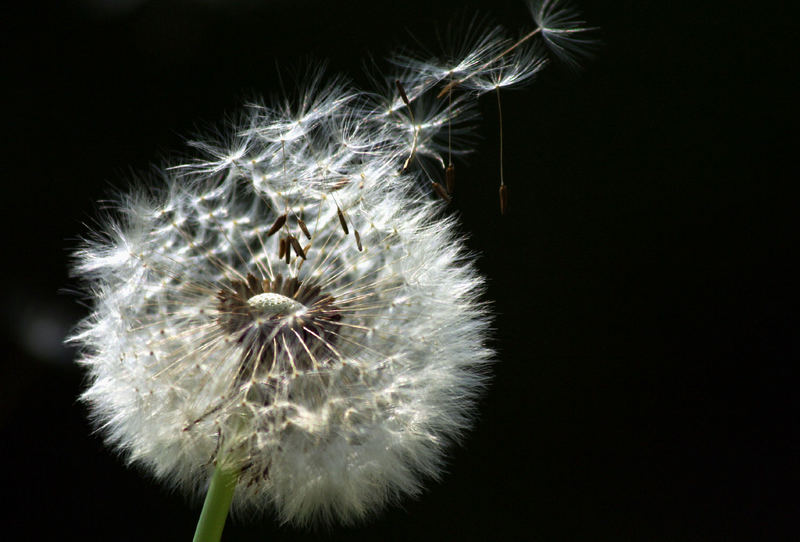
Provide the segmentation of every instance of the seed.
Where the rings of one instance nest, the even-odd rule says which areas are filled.
[[[500,205],[501,214],[505,214],[507,206],[507,201],[508,197],[506,185],[502,184],[499,189],[499,193]]]
[[[450,198],[445,189],[440,183],[436,182],[432,182],[432,186],[434,190],[440,197],[440,198],[446,202],[450,202]]]
[[[400,81],[396,79],[395,83],[398,90],[400,94],[401,98],[407,107],[410,107],[410,102]]]
[[[455,173],[454,166],[455,165],[451,164],[447,166],[445,173],[446,185],[448,193],[452,194],[454,192],[455,182]]]
[[[284,213],[277,218],[267,233],[268,237],[276,233],[285,223],[288,216]]]
[[[310,233],[306,225],[303,220],[298,218],[298,224],[300,228],[304,234],[309,240],[312,238]]]
[[[279,259],[284,257],[286,250],[287,246],[286,239],[282,237],[279,241]]]
[[[452,91],[452,89],[460,83],[460,81],[452,81],[447,85],[437,94],[436,98],[441,98]]]
[[[340,180],[331,187],[331,191],[334,191],[339,190],[345,187],[350,181],[348,178],[343,178]]]
[[[295,251],[301,258],[306,259],[306,257],[305,253],[298,240],[293,236],[289,236],[289,241],[291,245]]]
[[[343,213],[339,207],[337,205],[337,212],[340,223],[345,235],[349,235],[349,230],[344,216]]]
[[[357,247],[359,251],[363,251],[363,247],[361,241],[360,236],[358,231],[354,229],[354,233],[357,246]]]

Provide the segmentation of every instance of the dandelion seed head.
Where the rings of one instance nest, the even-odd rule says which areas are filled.
[[[262,140],[247,143],[247,152],[223,165],[218,152],[210,150],[211,160],[171,171],[160,192],[125,196],[119,221],[78,253],[78,271],[90,278],[96,307],[74,338],[84,346],[83,362],[93,381],[84,395],[106,437],[131,462],[147,465],[157,476],[191,491],[200,491],[215,463],[242,470],[235,502],[244,508],[274,506],[285,520],[301,523],[330,518],[351,522],[402,493],[417,493],[422,478],[437,475],[445,445],[467,427],[472,399],[480,388],[490,352],[484,345],[488,325],[484,308],[476,301],[482,284],[453,231],[453,220],[439,218],[438,206],[398,173],[398,164],[376,163],[372,154],[344,159],[326,148],[327,163],[309,155],[317,151],[293,142],[291,165],[272,158],[265,145],[281,156],[280,142]],[[298,221],[302,219],[311,237],[304,259],[292,247],[303,238]],[[289,257],[279,257],[279,242],[287,237]],[[268,236],[272,223],[286,214],[284,225]]]
[[[468,124],[474,117],[472,102],[480,91],[526,81],[544,65],[540,57],[528,51],[487,64],[509,42],[494,28],[448,65],[410,61],[377,92],[360,92],[339,77],[327,85],[317,70],[295,99],[252,105],[221,142],[201,140],[190,143],[199,158],[163,169],[161,178],[118,198],[116,214],[76,252],[76,273],[84,279],[94,307],[70,340],[82,346],[81,363],[88,369],[89,385],[82,397],[107,441],[131,463],[143,465],[158,478],[194,494],[204,490],[211,472],[219,466],[239,473],[234,507],[274,510],[285,523],[355,522],[403,495],[417,495],[425,479],[439,476],[447,448],[470,426],[475,398],[484,386],[492,353],[486,345],[491,316],[481,298],[484,282],[457,232],[457,222],[425,188],[434,182],[430,162],[444,172],[443,154],[468,152]],[[472,78],[464,93],[446,100],[434,99],[436,89],[455,75]]]

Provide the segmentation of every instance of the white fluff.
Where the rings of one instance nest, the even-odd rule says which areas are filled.
[[[119,216],[78,251],[77,273],[86,280],[94,301],[93,311],[71,339],[81,345],[91,384],[83,395],[108,442],[133,463],[144,465],[159,478],[193,492],[203,490],[216,464],[241,471],[234,505],[275,509],[285,522],[354,521],[401,495],[418,493],[422,479],[439,475],[446,448],[469,424],[474,400],[485,381],[490,352],[485,345],[491,319],[479,298],[483,285],[454,231],[454,218],[445,217],[425,186],[443,176],[443,152],[449,129],[455,146],[477,93],[527,79],[544,64],[529,48],[506,54],[499,64],[485,64],[510,42],[494,28],[460,58],[425,61],[404,59],[405,72],[387,79],[389,91],[378,98],[337,81],[324,87],[315,78],[294,106],[254,107],[226,144],[194,143],[205,157],[193,163],[166,169],[160,186],[119,198]],[[445,82],[464,77],[472,83],[456,89],[452,100],[431,98]],[[395,86],[399,79],[412,104],[411,115]],[[267,236],[274,222],[284,214],[287,221],[276,234]],[[279,253],[281,238],[289,248],[289,264]],[[290,278],[305,286],[293,296]],[[320,290],[304,301],[302,296],[314,285]],[[301,219],[313,238],[304,236]],[[294,244],[305,245],[302,258]]]

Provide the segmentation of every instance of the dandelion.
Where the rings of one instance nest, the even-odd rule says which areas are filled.
[[[544,66],[543,50],[513,46],[500,29],[491,29],[460,57],[444,61],[401,59],[401,71],[387,78],[383,92],[360,92],[339,78],[325,85],[319,72],[310,79],[297,100],[272,107],[253,104],[226,143],[192,143],[202,156],[195,162],[166,168],[160,182],[118,197],[118,213],[77,252],[76,273],[86,280],[95,305],[71,340],[79,344],[91,383],[83,395],[108,442],[131,462],[147,467],[158,478],[193,495],[210,488],[207,504],[218,497],[221,504],[204,510],[200,528],[221,531],[229,501],[243,509],[273,509],[283,521],[298,524],[357,521],[399,497],[420,493],[422,481],[440,474],[446,448],[469,427],[475,396],[483,389],[492,352],[485,346],[491,319],[480,297],[483,283],[455,230],[455,218],[442,213],[442,202],[431,197],[428,185],[445,200],[453,190],[452,156],[469,150],[463,143],[475,98],[481,93],[525,81]],[[438,91],[449,84],[447,100],[435,98]]]

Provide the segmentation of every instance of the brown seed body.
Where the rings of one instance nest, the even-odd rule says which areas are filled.
[[[267,237],[274,235],[285,223],[288,216],[284,213],[277,218],[267,233]]]
[[[434,190],[440,197],[440,198],[446,202],[450,202],[450,198],[445,188],[441,184],[436,182],[432,182],[432,186]]]
[[[287,246],[286,239],[282,237],[279,241],[279,259],[284,258],[287,248]]]
[[[507,207],[507,203],[508,195],[506,185],[502,184],[499,189],[500,208],[501,214],[505,214]]]
[[[303,220],[298,218],[298,224],[304,235],[310,240],[312,238],[310,233],[306,225]]]
[[[452,194],[454,192],[455,184],[455,171],[454,166],[455,165],[451,164],[446,167],[445,173],[446,185],[448,193]]]
[[[296,237],[292,236],[289,236],[289,241],[292,247],[300,258],[307,259],[304,251]]]
[[[410,107],[410,101],[407,96],[405,92],[404,88],[399,80],[396,80],[395,82],[398,90],[400,94],[401,98],[407,107]]]
[[[340,224],[346,236],[349,234],[349,230],[343,213],[339,207],[337,205],[337,210],[338,218],[340,222]]]
[[[363,247],[361,241],[360,235],[358,231],[354,229],[354,234],[358,250],[363,252]]]
[[[459,81],[452,81],[446,85],[437,95],[436,97],[441,98],[450,93],[454,87],[456,87],[459,83]]]

